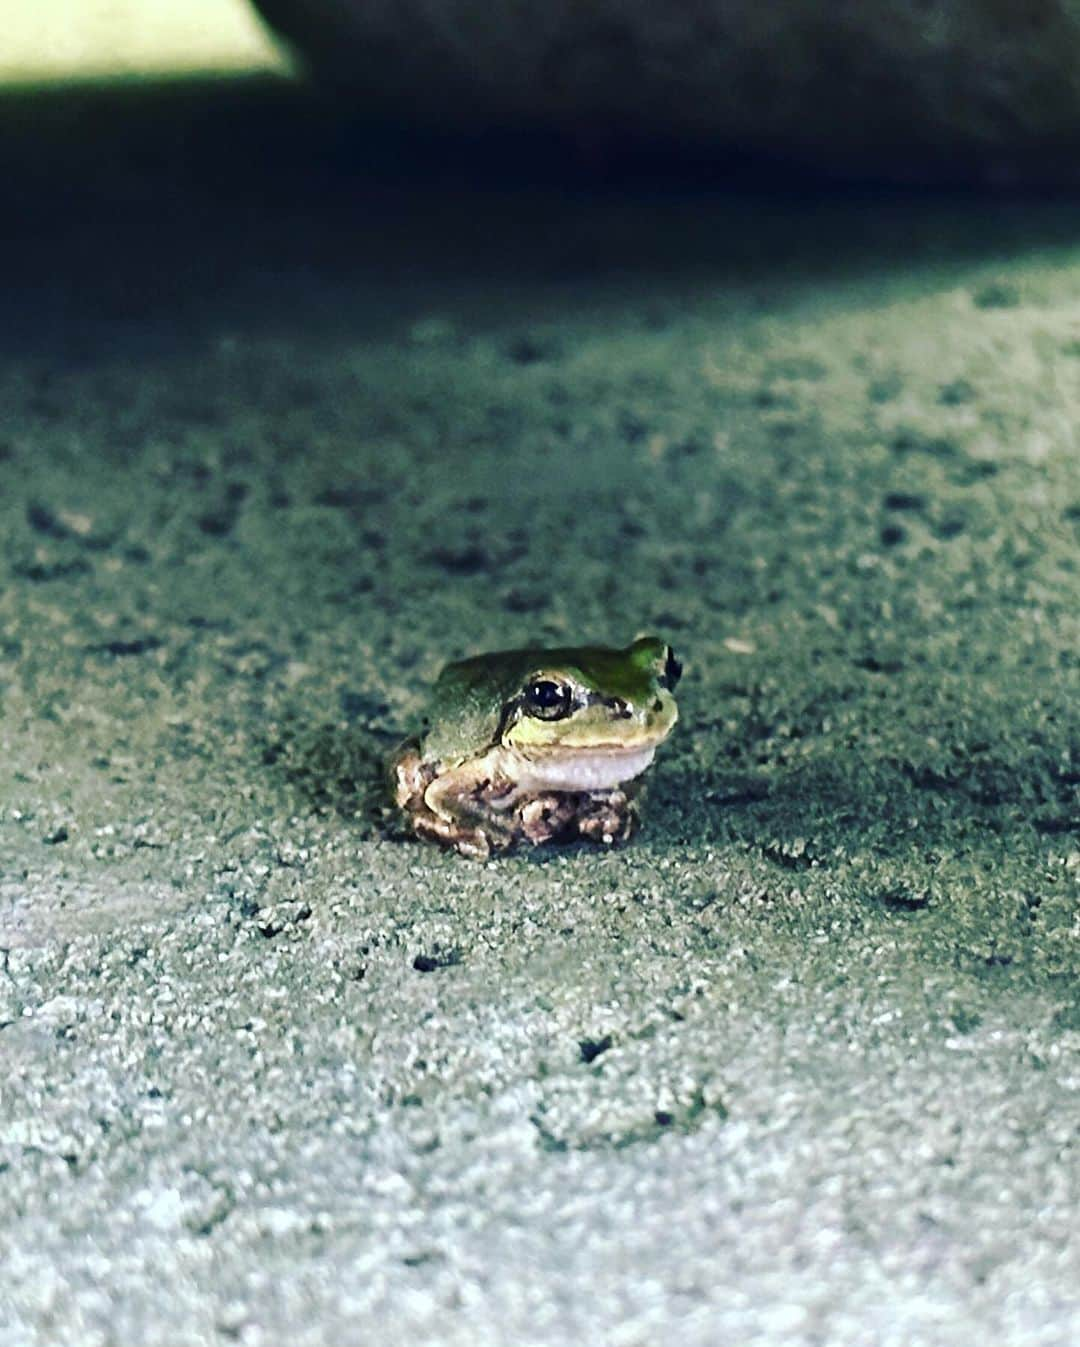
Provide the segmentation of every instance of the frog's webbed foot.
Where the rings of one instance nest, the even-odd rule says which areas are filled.
[[[631,834],[636,822],[636,816],[628,796],[621,790],[586,793],[555,792],[532,797],[519,808],[518,818],[522,836],[535,846],[549,842],[569,842],[579,837],[599,844],[612,845],[625,841]]]
[[[531,797],[519,808],[518,817],[522,834],[532,845],[540,845],[553,840],[566,840],[573,835],[575,821],[580,804],[578,798],[571,794],[554,792]]]
[[[594,842],[610,846],[626,841],[632,834],[638,818],[629,797],[621,790],[606,792],[595,792],[579,809],[577,816],[577,831],[582,837]]]

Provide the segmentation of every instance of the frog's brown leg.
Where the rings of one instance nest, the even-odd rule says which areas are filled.
[[[500,769],[500,758],[497,749],[444,775],[433,775],[423,794],[422,811],[415,816],[413,827],[418,833],[456,848],[464,854],[483,857],[492,851],[505,849],[514,843],[517,833],[516,817],[510,810],[513,800],[514,785]]]
[[[626,793],[620,790],[605,792],[593,792],[587,804],[583,802],[577,816],[577,829],[580,835],[589,840],[606,845],[615,845],[628,839],[634,830],[637,815]]]
[[[430,809],[425,796],[436,776],[435,766],[422,761],[417,740],[411,739],[402,744],[390,764],[391,789],[396,803],[405,815],[409,825],[417,837],[446,847],[454,847],[461,853],[480,859],[486,858],[490,850],[487,838],[478,830],[468,830],[455,820],[441,817]]]
[[[450,823],[429,812],[418,812],[411,815],[410,824],[417,837],[457,851],[461,854],[474,859],[484,860],[489,857],[492,847],[487,835],[480,829],[467,829],[456,823]]]

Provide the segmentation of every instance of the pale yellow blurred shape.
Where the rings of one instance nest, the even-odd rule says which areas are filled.
[[[286,70],[288,62],[246,0],[0,0],[2,39],[0,43],[0,83],[208,71]]]

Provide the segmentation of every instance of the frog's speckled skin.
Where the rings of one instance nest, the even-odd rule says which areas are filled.
[[[390,764],[395,798],[417,836],[479,858],[520,843],[539,844],[581,837],[607,844],[623,841],[634,827],[633,789],[678,718],[673,689],[682,670],[669,647],[656,638],[642,637],[623,650],[598,647],[512,650],[479,656],[445,666],[435,684],[423,734],[403,743]]]

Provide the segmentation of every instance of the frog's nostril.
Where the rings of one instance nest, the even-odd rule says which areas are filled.
[[[663,709],[663,700],[658,698],[652,703],[652,711],[655,713],[660,713]]]

